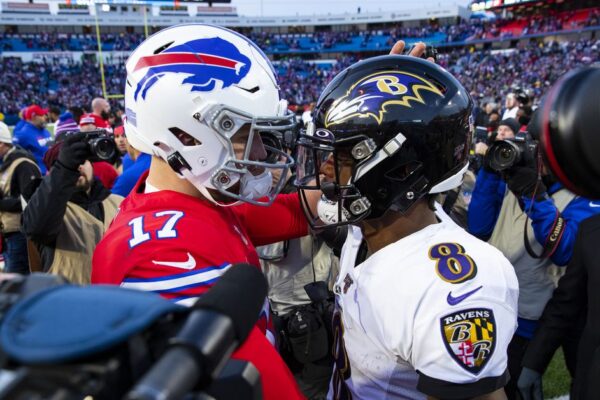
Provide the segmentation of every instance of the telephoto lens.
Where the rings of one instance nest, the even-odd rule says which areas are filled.
[[[92,140],[89,142],[92,153],[102,160],[109,160],[113,158],[115,153],[115,146],[114,141],[109,138],[105,137],[101,137]]]
[[[105,161],[112,160],[115,156],[117,149],[113,138],[104,130],[97,130],[88,132],[84,140],[88,143],[89,148],[92,155],[91,161]]]
[[[498,140],[491,144],[485,156],[485,163],[491,169],[497,172],[502,172],[510,169],[516,166],[528,166],[535,167],[537,159],[538,145],[537,141],[532,139],[528,133],[522,132],[512,139]]]
[[[542,152],[551,170],[563,185],[573,192],[589,198],[600,199],[600,66],[582,68],[567,74],[560,79],[551,89],[541,105],[541,109],[537,116],[540,120],[535,122],[540,126],[540,139]]]

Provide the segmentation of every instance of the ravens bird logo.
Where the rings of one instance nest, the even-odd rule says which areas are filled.
[[[388,105],[399,105],[411,108],[414,102],[425,104],[421,92],[428,91],[443,97],[443,93],[432,83],[421,77],[411,73],[399,71],[382,71],[365,77],[353,85],[345,96],[336,101],[328,111],[325,120],[326,127],[342,123],[353,117],[366,118],[374,118],[380,125]]]

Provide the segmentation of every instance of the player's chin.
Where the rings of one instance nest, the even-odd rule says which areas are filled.
[[[215,201],[222,204],[226,204],[233,203],[237,201],[236,199],[221,192],[217,190],[212,189],[208,189],[211,195]],[[228,189],[226,190],[233,195],[239,195],[241,185],[240,182],[237,182]]]

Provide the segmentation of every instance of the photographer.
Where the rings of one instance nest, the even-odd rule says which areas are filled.
[[[49,149],[44,158],[45,163],[50,172],[40,183],[31,196],[23,212],[23,229],[28,238],[34,243],[30,248],[30,264],[32,271],[41,271],[63,275],[72,282],[81,284],[90,283],[91,263],[93,251],[116,213],[122,197],[111,194],[93,174],[93,168],[90,160],[96,156],[91,152],[86,133],[77,133],[69,135]]]
[[[484,165],[478,175],[468,213],[469,231],[475,235],[486,240],[504,253],[514,266],[519,282],[519,314],[517,331],[508,348],[510,374],[512,378],[506,388],[509,399],[515,397],[516,381],[521,369],[521,361],[544,307],[552,295],[554,283],[548,273],[548,268],[553,265],[564,266],[570,261],[579,223],[600,210],[591,206],[589,200],[575,195],[554,180],[545,165],[537,165],[537,142],[530,140],[519,140],[521,144],[521,162],[517,162],[501,172],[493,159],[491,145],[484,159]],[[496,140],[517,143],[515,139],[519,125],[517,121],[509,119],[501,122]],[[569,369],[573,370],[575,354],[574,350],[576,343],[565,347],[565,355]],[[572,341],[577,342],[578,335],[570,335]],[[543,177],[538,180],[538,167]]]
[[[597,247],[600,242],[600,215],[595,215],[581,223],[571,260],[541,318],[540,323],[523,359],[523,370],[518,380],[520,392],[525,400],[542,400],[542,376],[562,341],[582,318],[584,326],[577,352],[577,363],[570,394],[571,400],[588,400],[597,399],[600,392],[600,293],[600,269],[598,265]],[[589,205],[600,209],[600,172],[600,163],[597,156],[600,146],[597,133],[599,118],[598,112],[600,80],[600,67],[579,69],[566,75],[551,88],[546,100],[549,104],[542,104],[541,126],[545,127],[541,142],[542,152],[555,162],[550,164],[554,173],[560,178],[561,182],[577,193],[596,199]]]
[[[280,354],[292,372],[300,389],[309,400],[326,399],[333,368],[333,360],[330,353],[331,343],[329,331],[332,323],[333,302],[332,293],[328,290],[333,284],[339,269],[339,260],[334,254],[340,250],[347,235],[347,229],[327,229],[317,233],[312,232],[301,238],[284,241],[257,248],[263,272],[268,282],[268,297],[272,312],[276,338]],[[293,193],[297,190],[291,185],[295,177],[292,175],[282,193]],[[322,297],[318,298],[313,293],[317,286]],[[312,286],[313,292],[306,286]],[[338,249],[333,252],[332,247]]]
[[[29,274],[29,269],[27,256],[26,239],[20,231],[22,209],[21,205],[20,196],[24,189],[29,185],[31,181],[41,176],[40,171],[32,154],[19,147],[12,144],[10,131],[6,124],[0,121],[0,158],[2,162],[0,168],[0,226],[4,240],[4,271],[25,274]]]

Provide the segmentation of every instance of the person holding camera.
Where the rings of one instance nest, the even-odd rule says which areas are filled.
[[[513,265],[519,282],[519,309],[518,328],[508,348],[508,362],[511,379],[506,388],[508,398],[516,398],[516,381],[521,370],[521,361],[536,328],[544,307],[552,295],[555,284],[548,270],[552,265],[565,266],[571,258],[575,239],[580,222],[590,216],[600,212],[588,199],[577,196],[559,184],[538,157],[537,142],[524,134],[517,134],[520,124],[514,119],[501,121],[495,141],[485,152],[483,168],[479,171],[468,212],[468,226],[471,233],[500,249]],[[567,364],[570,370],[574,370],[576,342],[578,335],[571,335],[572,343],[563,342]]]
[[[271,308],[276,341],[280,354],[293,374],[300,389],[308,399],[317,400],[326,398],[332,371],[333,358],[330,353],[331,343],[331,329],[333,310],[333,294],[329,289],[337,275],[339,268],[339,254],[348,230],[335,228],[312,232],[301,238],[288,240],[257,248],[263,272],[267,278],[269,290],[268,297]],[[292,193],[296,191],[291,184],[295,176],[291,176],[283,193]]]
[[[597,247],[600,242],[600,214],[583,221],[580,225],[571,260],[565,272],[544,311],[534,337],[530,343],[523,359],[523,369],[517,383],[523,400],[539,400],[543,399],[542,376],[564,338],[569,336],[574,326],[583,323],[583,328],[577,352],[577,362],[569,396],[573,400],[596,400],[600,391],[600,304],[600,269],[598,265]],[[600,67],[583,67],[564,75],[550,90],[540,107],[541,111],[537,119],[540,126],[545,127],[540,142],[541,149],[549,161],[549,166],[561,182],[576,193],[594,200],[589,205],[600,210],[600,159],[597,155],[600,150],[600,143],[598,133],[600,94]]]
[[[106,189],[111,190],[113,187],[119,175],[115,167],[111,164],[113,160],[119,157],[115,140],[111,139],[114,143],[114,145],[108,145],[108,148],[114,156],[110,157],[104,157],[91,163],[94,171],[94,176],[98,178]],[[110,133],[106,129],[102,123],[100,126],[96,125],[96,118],[98,117],[91,114],[83,114],[80,119],[79,126],[79,132],[103,132],[106,134]]]
[[[117,132],[124,138],[126,137],[125,135],[124,126],[115,129],[115,142],[120,144],[121,140],[125,143],[126,153],[133,162],[128,168],[124,169],[121,175],[119,175],[111,189],[112,193],[125,197],[130,193],[139,179],[150,167],[152,156],[139,151],[129,144],[126,139],[121,139],[117,142]]]
[[[63,136],[64,140],[58,142],[48,150],[44,158],[45,163],[50,172],[37,186],[28,198],[27,205],[23,212],[22,229],[30,241],[30,267],[32,271],[42,271],[65,276],[72,283],[85,284],[90,283],[92,256],[94,250],[118,210],[122,197],[110,193],[95,176],[91,162],[99,156],[93,153],[90,143],[89,133],[74,133]],[[94,136],[92,140],[99,140]]]

